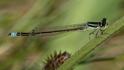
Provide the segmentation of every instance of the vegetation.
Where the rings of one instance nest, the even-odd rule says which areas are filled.
[[[124,35],[124,4],[123,0],[70,0],[20,0],[10,0],[12,1],[4,0],[0,0],[0,70],[42,70],[44,65],[43,61],[50,55],[55,51],[60,52],[60,51],[64,52],[65,51],[71,53],[72,55],[66,62],[57,69],[60,70],[67,70],[71,69],[78,70],[88,70],[92,69],[93,70],[123,70],[124,66],[123,61],[124,63],[123,52],[124,47],[123,49]],[[36,26],[40,30],[44,29],[51,26],[59,26],[84,23],[90,21],[99,21],[106,16],[109,24],[108,28],[105,31],[103,35],[102,35],[98,38],[94,38],[94,36],[92,36],[90,40],[89,37],[89,33],[93,31],[79,31],[64,33],[56,34],[51,36],[35,37],[21,37],[13,38],[8,36],[8,33],[13,31],[18,32],[18,31],[25,32],[29,32],[36,28]],[[99,61],[91,62],[93,61],[97,59],[101,61]],[[103,58],[107,58],[110,60],[109,61],[105,59]],[[103,63],[99,62],[103,61]]]

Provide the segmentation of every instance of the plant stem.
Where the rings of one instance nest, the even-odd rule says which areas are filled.
[[[124,17],[120,18],[122,19],[116,20],[118,21],[110,25],[109,26],[105,31],[105,33],[108,33],[101,36],[103,37],[96,38],[90,41],[84,46],[73,55],[72,56],[71,58],[66,61],[65,62],[62,66],[59,66],[61,67],[57,70],[71,70],[72,67],[77,64],[82,60],[85,60],[85,58],[87,55],[90,56],[89,53],[90,55],[92,51],[93,53],[94,49],[95,49],[107,40],[109,39],[107,38],[110,38],[118,32],[120,31],[120,28],[121,30],[124,26]]]

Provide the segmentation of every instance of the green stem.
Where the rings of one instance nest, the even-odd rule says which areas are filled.
[[[117,56],[109,57],[105,57],[95,58],[91,59],[93,58],[83,61],[81,61],[78,65],[86,64],[91,63],[98,62],[107,61],[111,61],[120,60],[124,61],[124,55],[119,55]]]
[[[110,57],[106,58],[98,58],[90,60],[80,62],[79,65],[84,64],[86,64],[96,62],[106,61],[110,61],[115,60],[115,57]]]
[[[123,17],[116,22],[110,25],[109,26],[105,31],[105,33],[108,33],[101,36],[103,37],[96,38],[92,40],[89,42],[79,50],[73,55],[72,56],[71,58],[66,61],[65,62],[63,65],[62,64],[58,70],[71,70],[72,67],[77,64],[82,60],[85,60],[85,58],[87,55],[90,56],[89,53],[90,55],[92,51],[93,53],[94,49],[95,49],[107,40],[118,32],[120,31],[120,28],[121,30],[124,26],[124,17]]]

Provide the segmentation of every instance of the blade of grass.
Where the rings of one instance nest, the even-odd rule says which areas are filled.
[[[96,62],[109,61],[116,61],[114,60],[118,61],[119,60],[124,61],[124,55],[118,55],[120,56],[108,57],[104,57],[96,58],[92,59],[92,58],[88,60],[84,61],[81,61],[79,64],[79,65],[92,63]]]
[[[121,30],[124,26],[124,17],[123,17],[116,22],[112,24],[110,24],[112,25],[108,27],[105,31],[105,33],[108,33],[101,36],[103,37],[96,38],[92,40],[89,42],[87,42],[89,43],[84,46],[73,55],[72,56],[71,58],[66,61],[65,62],[62,66],[59,66],[61,67],[57,70],[71,70],[73,66],[79,63],[80,61],[85,59],[85,56],[88,56],[86,55],[91,56],[88,54],[92,54],[90,53],[94,51],[94,49],[95,49],[107,40],[109,39],[107,38],[109,38],[113,35],[120,31],[120,28]]]

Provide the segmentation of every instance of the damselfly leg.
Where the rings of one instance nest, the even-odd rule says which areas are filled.
[[[104,34],[105,29],[108,24],[106,22],[106,18],[103,18],[101,22],[91,22],[87,23],[88,26],[94,28],[94,31],[88,34],[91,36],[92,34],[95,35],[95,38],[99,37],[99,36]]]

